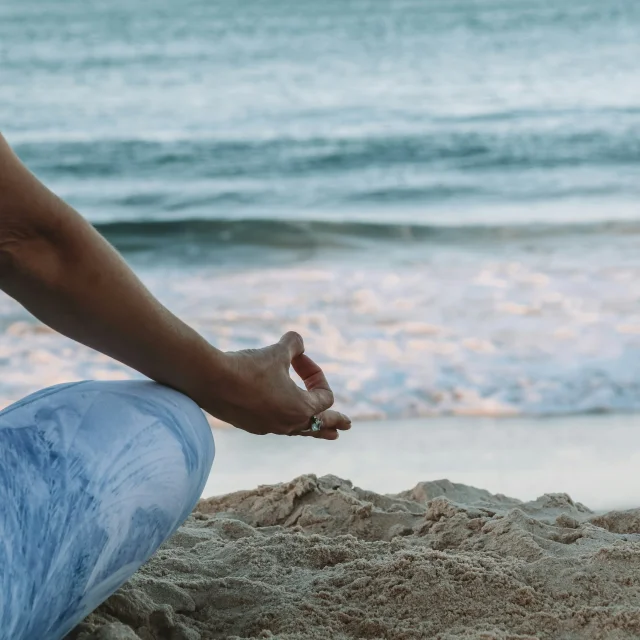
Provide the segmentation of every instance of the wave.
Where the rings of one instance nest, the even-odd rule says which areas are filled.
[[[260,140],[185,140],[163,141],[131,140],[48,141],[17,144],[17,151],[33,169],[53,176],[107,178],[114,177],[148,176],[186,179],[296,177],[328,173],[361,171],[406,166],[474,172],[496,169],[545,169],[596,166],[636,166],[640,159],[640,124],[636,115],[620,116],[620,122],[609,121],[599,129],[596,123],[576,129],[576,121],[590,121],[586,114],[577,114],[565,124],[519,123],[518,127],[495,127],[488,118],[484,127],[464,121],[439,125],[432,123],[408,134],[349,137],[283,138]]]
[[[262,219],[228,220],[222,219],[212,220],[189,219],[177,220],[122,221],[95,224],[96,228],[121,250],[128,251],[158,249],[183,245],[232,246],[250,245],[276,248],[307,249],[337,247],[350,247],[361,241],[401,243],[474,244],[483,243],[529,241],[575,237],[640,235],[640,220],[562,224],[533,223],[529,224],[452,226],[357,222],[301,221]]]

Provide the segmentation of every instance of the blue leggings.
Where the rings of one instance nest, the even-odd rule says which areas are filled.
[[[0,412],[0,640],[59,640],[130,577],[185,520],[203,491],[215,453],[211,431],[202,411],[190,399],[176,391],[148,381],[103,382],[87,381],[54,386],[31,395]]]

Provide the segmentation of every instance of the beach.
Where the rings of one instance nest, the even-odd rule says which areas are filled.
[[[199,506],[159,552],[69,636],[69,640],[349,639],[531,640],[640,638],[640,260],[640,2],[588,0],[269,0],[158,0],[154,3],[23,0],[0,5],[2,133],[23,162],[44,184],[82,214],[120,253],[157,300],[221,351],[260,349],[294,329],[333,387],[336,409],[353,418],[353,428],[336,442],[251,435],[211,420],[218,452]],[[0,292],[0,407],[51,385],[72,381],[141,379],[143,375],[46,327],[6,294]]]
[[[184,525],[137,574],[72,633],[67,640],[127,640],[279,638],[286,640],[350,638],[520,640],[567,638],[611,639],[636,638],[640,631],[640,509],[596,514],[564,493],[546,494],[528,503],[449,481],[425,482],[391,496],[359,488],[335,476],[303,475],[289,482],[202,500]]]
[[[533,419],[442,418],[391,423],[361,423],[335,443],[300,438],[254,437],[234,429],[214,429],[218,456],[202,499],[186,523],[134,577],[71,634],[68,640],[204,640],[216,638],[350,639],[354,638],[491,640],[636,638],[640,632],[640,501],[637,486],[640,425],[635,416],[570,416],[533,425]],[[440,478],[446,471],[465,484]],[[299,469],[317,471],[286,479]],[[339,477],[349,471],[357,483]]]

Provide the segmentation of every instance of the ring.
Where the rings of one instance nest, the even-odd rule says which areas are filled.
[[[310,426],[305,429],[301,430],[296,433],[304,433],[313,432],[315,433],[320,431],[323,425],[322,419],[315,415],[311,417],[311,422]]]

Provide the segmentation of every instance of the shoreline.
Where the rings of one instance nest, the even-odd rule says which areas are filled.
[[[597,511],[640,507],[640,487],[637,483],[637,470],[640,466],[640,414],[597,414],[554,417],[439,417],[409,420],[358,422],[336,442],[315,441],[309,438],[256,437],[233,428],[214,429],[217,456],[202,497],[210,497],[261,485],[288,481],[291,477],[311,473],[321,476],[327,474],[350,478],[355,484],[383,494],[401,491],[420,482],[449,478],[454,481],[529,500],[548,492],[565,492]]]

